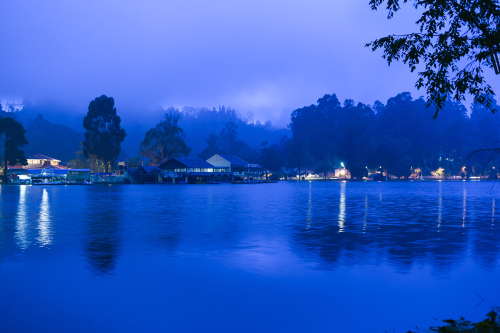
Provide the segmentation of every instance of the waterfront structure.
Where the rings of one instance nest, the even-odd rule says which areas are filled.
[[[222,181],[227,182],[232,181],[233,178],[231,173],[225,168],[219,168],[202,159],[179,158],[171,159],[159,166],[163,180],[163,182],[172,183],[201,183]]]
[[[20,166],[9,166],[9,173],[8,175],[10,183],[19,184],[42,183],[81,183],[90,181],[90,169],[74,169],[50,167],[44,168],[29,168],[25,169]]]
[[[26,181],[30,179],[28,170],[26,170],[19,166],[10,166],[9,164],[8,169],[8,183],[17,184],[23,184],[28,182]]]
[[[149,166],[145,165],[134,169],[128,169],[127,172],[129,179],[132,184],[154,184],[162,181],[160,175],[161,171],[159,167],[153,166]]]
[[[67,170],[63,170],[50,168],[45,168],[41,169],[29,169],[29,175],[31,179],[32,184],[46,183],[62,183],[66,181],[67,175]]]
[[[349,171],[343,166],[341,168],[335,169],[335,177],[339,179],[351,179],[351,175]]]
[[[68,168],[67,173],[66,181],[70,183],[77,183],[90,182],[90,169],[69,169]]]
[[[123,184],[128,184],[132,183],[132,176],[131,172],[135,171],[135,169],[129,169],[126,161],[121,161],[123,162],[118,162],[118,168],[115,172],[115,178],[120,182],[125,183]]]
[[[102,173],[96,172],[98,173],[91,173],[90,175],[90,179],[92,183],[120,183],[116,176],[115,178],[115,173],[111,172],[106,173],[100,172]]]
[[[211,164],[218,170],[223,170],[226,172],[230,172],[234,175],[234,180],[239,181],[251,181],[262,180],[264,172],[262,166],[255,164],[250,164],[239,157],[234,155],[223,155],[215,154],[206,161]]]

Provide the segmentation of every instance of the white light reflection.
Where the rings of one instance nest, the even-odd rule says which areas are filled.
[[[442,220],[442,182],[439,182],[439,197],[438,214],[438,223],[437,228],[438,226],[438,232],[440,232],[440,228]]]
[[[378,206],[380,210],[382,199],[382,193],[379,193],[379,204]],[[379,220],[378,229],[380,229],[380,217]]]
[[[492,230],[494,225],[495,211],[495,200],[493,197],[492,202]]]
[[[344,232],[345,217],[346,205],[345,191],[346,189],[346,182],[342,182],[341,185],[340,201],[339,210],[338,222],[339,226],[339,231],[337,232]]]
[[[466,217],[466,189],[464,185],[463,198],[463,216],[462,227],[465,227]]]
[[[39,236],[37,239],[39,243],[40,243],[42,247],[48,245],[52,243],[51,233],[51,229],[49,200],[47,189],[43,189],[42,200],[40,207],[39,221],[37,229],[39,230]]]
[[[307,229],[309,229],[312,221],[312,182],[309,182],[309,199],[308,204],[307,221]]]
[[[16,229],[14,237],[15,237],[16,243],[23,250],[27,248],[29,244],[27,233],[26,198],[26,192],[27,186],[20,186],[20,193],[18,209],[16,220]]]
[[[365,232],[367,225],[368,206],[368,197],[366,194],[365,199],[365,210],[364,214],[363,229],[363,233]]]

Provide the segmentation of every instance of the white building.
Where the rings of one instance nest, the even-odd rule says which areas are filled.
[[[54,166],[58,167],[61,161],[62,160],[60,160],[43,155],[39,154],[37,154],[29,157],[27,157],[27,160],[28,164],[27,168],[42,168],[51,166],[54,167]]]
[[[217,171],[222,172],[232,172],[235,180],[244,181],[251,181],[262,180],[264,172],[261,166],[256,164],[250,164],[237,156],[225,155],[220,155],[216,154],[206,161],[211,164],[215,167]]]

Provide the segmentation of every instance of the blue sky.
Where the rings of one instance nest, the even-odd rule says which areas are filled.
[[[392,33],[404,33],[415,30],[416,10],[409,5],[392,20],[387,20],[385,11],[371,11],[367,0],[356,1],[338,0],[284,1],[279,0],[229,1],[222,0],[206,1],[128,1],[124,0],[96,1],[18,1],[3,1],[0,25],[2,48],[0,59],[0,96],[14,98],[26,96],[56,100],[85,111],[90,100],[102,94],[114,97],[120,113],[135,115],[158,106],[231,106],[244,115],[251,111],[255,120],[270,120],[277,124],[285,123],[293,109],[313,103],[326,93],[336,93],[341,100],[348,98],[371,105],[377,99],[383,101],[403,91],[410,91],[415,98],[425,93],[414,89],[415,76],[402,64],[387,65],[379,53],[372,53],[364,44],[376,38]]]

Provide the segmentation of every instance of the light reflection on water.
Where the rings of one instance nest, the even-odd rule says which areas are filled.
[[[68,206],[60,200],[52,202],[51,197],[61,191],[53,187],[19,186],[11,190],[15,196],[3,198],[2,211],[13,213],[14,230],[13,239],[20,250],[26,250],[33,241],[30,235],[38,234],[34,240],[42,247],[54,244],[54,220],[64,221],[62,230],[56,230],[61,240],[67,232],[86,235],[82,240],[88,262],[100,273],[112,272],[120,255],[120,245],[124,239],[140,239],[146,247],[150,244],[147,237],[157,229],[162,235],[164,227],[170,226],[164,240],[176,245],[174,253],[182,246],[197,248],[202,245],[218,252],[241,246],[241,240],[253,234],[269,234],[286,238],[292,249],[301,257],[306,257],[324,269],[333,264],[347,265],[352,261],[362,262],[362,258],[383,259],[402,269],[411,263],[429,264],[440,270],[443,259],[452,266],[471,258],[465,255],[471,241],[481,242],[483,229],[477,227],[482,221],[490,220],[489,232],[495,234],[495,191],[489,191],[477,184],[477,190],[468,183],[451,183],[439,182],[428,184],[395,183],[392,188],[387,184],[381,184],[375,189],[372,183],[367,185],[345,182],[316,184],[308,182],[293,188],[289,183],[275,186],[286,186],[281,194],[274,193],[273,206],[268,205],[268,196],[258,191],[254,196],[244,193],[240,197],[220,191],[223,187],[210,189],[209,193],[192,188],[184,188],[173,197],[165,198],[163,190],[173,191],[177,188],[156,187],[150,192],[144,192],[139,188],[114,187],[106,191],[98,187],[87,190],[93,195],[79,194],[78,187],[68,194],[74,195],[73,204]],[[4,218],[2,228],[8,230],[9,218]],[[458,216],[457,196],[462,200]],[[426,188],[434,185],[434,194]],[[10,243],[3,239],[3,248]],[[304,189],[306,196],[304,201],[301,193]],[[404,186],[415,186],[413,191]],[[237,190],[227,187],[230,193]],[[468,189],[474,192],[468,197]],[[491,208],[486,211],[487,201]],[[114,194],[107,198],[106,192]],[[287,199],[279,200],[280,195]]]
[[[15,237],[17,245],[22,249],[26,249],[29,245],[28,241],[27,228],[28,220],[27,222],[26,201],[26,192],[27,186],[20,186],[19,195],[18,211],[16,219],[16,228]]]
[[[430,302],[428,317],[437,316],[436,311],[450,305],[443,303],[455,293],[464,299],[485,287],[491,295],[500,295],[500,288],[489,278],[497,273],[500,256],[499,232],[495,224],[495,202],[500,192],[489,183],[473,182],[395,183],[304,182],[262,185],[152,186],[32,186],[4,187],[0,193],[0,279],[22,274],[23,280],[12,278],[11,283],[22,289],[37,283],[28,278],[43,269],[54,287],[36,291],[48,299],[61,287],[75,281],[87,286],[85,297],[128,311],[124,306],[108,302],[107,288],[124,283],[121,291],[147,303],[151,295],[144,299],[140,295],[160,293],[165,287],[173,288],[165,299],[146,307],[150,312],[165,308],[172,297],[176,299],[175,306],[182,308],[182,296],[188,295],[192,304],[203,304],[207,298],[205,288],[218,287],[220,299],[238,303],[231,295],[247,295],[247,300],[271,294],[291,282],[290,288],[283,291],[285,295],[307,286],[309,298],[299,303],[325,304],[324,317],[319,308],[317,315],[326,319],[331,307],[343,315],[338,324],[355,320],[355,316],[341,310],[342,302],[334,290],[362,294],[362,303],[375,311],[385,297],[396,303],[382,306],[383,311],[402,311],[396,300],[406,297],[411,303]],[[413,294],[414,283],[428,287],[441,286],[429,296],[422,292]],[[291,310],[295,305],[284,296],[274,305]],[[305,321],[303,326],[289,324],[286,331],[299,331],[308,327]],[[227,311],[227,304],[210,305],[206,307]],[[386,321],[379,331],[395,328]],[[0,288],[0,296],[9,297],[8,290]],[[176,287],[187,293],[174,297]],[[474,287],[465,282],[469,277],[474,279]],[[10,321],[0,319],[0,324],[11,325]],[[268,290],[261,285],[268,283],[274,287]],[[248,330],[260,330],[248,323]],[[256,309],[239,308],[253,313]],[[72,295],[81,301],[82,294]]]
[[[52,241],[51,236],[51,229],[50,212],[49,197],[47,189],[44,188],[43,191],[42,198],[40,206],[40,210],[37,229],[39,233],[37,240],[42,247],[45,246],[50,245]],[[21,187],[26,187],[25,185]]]
[[[341,182],[340,194],[339,213],[338,219],[339,229],[338,231],[339,233],[344,231],[345,218],[346,214],[346,199],[345,194],[346,186],[346,182]]]

